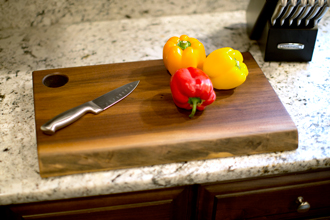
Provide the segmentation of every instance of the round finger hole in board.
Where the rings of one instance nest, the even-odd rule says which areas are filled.
[[[44,77],[42,82],[43,82],[44,85],[48,87],[55,88],[60,87],[65,85],[69,80],[68,76],[67,76],[63,74],[57,73],[53,73]]]

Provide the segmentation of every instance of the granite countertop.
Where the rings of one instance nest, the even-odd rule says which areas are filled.
[[[169,187],[189,184],[202,183],[307,170],[330,166],[330,61],[328,36],[330,28],[330,16],[329,11],[319,24],[319,31],[312,61],[307,63],[264,62],[259,48],[256,42],[249,39],[246,33],[245,10],[188,15],[87,22],[72,24],[56,24],[49,26],[0,30],[0,200],[0,205],[21,203],[115,193]],[[196,161],[83,174],[47,178],[42,179],[39,174],[35,130],[32,81],[32,71],[45,69],[158,59],[162,59],[162,48],[168,37],[186,34],[202,41],[208,54],[219,47],[229,46],[242,51],[249,51],[254,57],[297,126],[299,134],[299,148],[294,151]]]

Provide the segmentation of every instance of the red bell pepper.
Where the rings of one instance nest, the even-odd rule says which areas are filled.
[[[182,68],[176,71],[171,77],[170,86],[174,103],[180,108],[189,109],[187,110],[193,109],[189,117],[194,117],[196,110],[204,110],[204,108],[214,102],[216,98],[216,95],[213,89],[212,83],[210,79],[202,70],[192,67]]]

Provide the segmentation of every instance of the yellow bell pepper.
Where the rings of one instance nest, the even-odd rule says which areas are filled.
[[[229,47],[225,47],[216,50],[209,54],[205,60],[203,67],[203,71],[209,76],[212,82],[215,89],[224,89],[224,90],[236,88],[237,87],[244,83],[248,74],[248,69],[245,63],[243,63],[243,57],[241,53],[237,50],[235,50]]]
[[[178,69],[183,68],[193,67],[196,68],[203,69],[203,64],[206,57],[205,49],[202,43],[197,40],[198,39],[188,37],[187,35],[182,35],[179,37],[172,37],[168,40],[164,46],[163,51],[163,58],[164,64],[166,68],[172,76]]]

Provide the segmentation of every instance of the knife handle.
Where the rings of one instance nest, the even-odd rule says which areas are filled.
[[[271,22],[272,26],[274,26],[276,22],[276,18],[277,20],[279,16],[280,16],[284,9],[287,4],[287,0],[278,0],[276,7],[271,18]]]
[[[285,21],[286,18],[287,20],[287,18],[291,13],[295,6],[296,5],[289,5],[285,13],[281,18],[280,20],[280,24],[282,27]]]
[[[298,16],[303,10],[306,5],[301,4],[299,5],[298,5],[295,11],[292,16],[290,16],[289,22],[289,26],[291,26],[293,22],[294,19],[298,17]]]
[[[318,15],[314,18],[314,26],[316,26],[321,19],[326,13],[328,11],[329,7],[330,4],[328,5],[323,6],[323,7],[320,11]]]
[[[308,0],[308,2],[303,11],[299,16],[297,19],[297,26],[300,26],[302,19],[303,19],[307,16],[311,9],[315,4],[315,0]]]
[[[84,115],[89,112],[96,114],[97,114],[104,110],[91,101],[90,101],[83,104],[68,110],[56,116],[50,120],[40,127],[40,128],[45,134],[52,135],[58,130],[71,124],[76,121]]]
[[[314,5],[313,9],[307,17],[305,21],[305,26],[308,26],[310,20],[315,17],[321,8],[322,6],[323,8],[324,0],[318,0],[317,4],[315,5]]]

